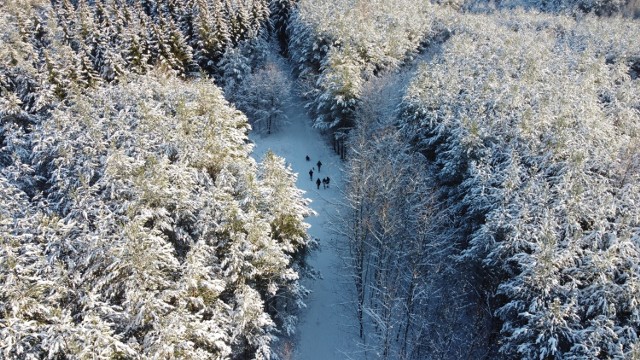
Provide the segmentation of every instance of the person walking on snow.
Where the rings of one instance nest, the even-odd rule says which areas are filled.
[[[319,189],[321,182],[320,178],[319,177],[316,181],[317,189]]]
[[[306,157],[306,161],[310,161],[310,158],[307,154]]]
[[[327,175],[326,180],[326,187],[329,188],[330,180],[330,179]]]
[[[323,178],[322,180],[323,188],[326,189],[326,178]]]
[[[316,165],[317,165],[318,169],[318,172],[320,172],[321,165],[322,165],[321,161],[318,161]]]
[[[310,169],[309,173],[310,177],[311,182],[313,179],[313,169]]]

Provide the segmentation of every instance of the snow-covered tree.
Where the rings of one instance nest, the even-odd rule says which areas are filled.
[[[614,23],[638,31],[637,25],[619,20],[605,26],[599,21],[575,22],[565,18],[538,17],[517,13],[509,16],[503,14],[493,23],[478,15],[465,16],[443,48],[443,52],[424,67],[412,86],[405,103],[402,126],[421,152],[433,161],[435,179],[445,189],[442,200],[458,220],[452,223],[463,235],[459,242],[462,262],[477,261],[483,268],[483,289],[494,297],[495,316],[502,322],[500,350],[506,357],[535,358],[623,358],[636,351],[637,322],[628,304],[636,302],[637,262],[637,215],[629,215],[628,201],[638,195],[637,191],[618,182],[635,158],[626,150],[636,142],[638,112],[627,110],[637,105],[627,94],[637,93],[638,85],[629,76],[628,54],[637,52],[638,48],[620,37],[604,46],[600,41]],[[554,20],[554,26],[540,26]]]
[[[429,13],[432,6],[427,2],[417,2],[404,1],[389,3],[365,1],[345,1],[338,0],[322,2],[299,1],[290,17],[288,50],[299,76],[310,84],[310,89],[305,93],[309,100],[307,107],[314,118],[316,127],[333,132],[343,132],[354,125],[355,117],[354,111],[357,105],[363,83],[379,72],[388,69],[394,69],[417,53],[423,42],[431,37],[433,22],[424,20],[430,18]]]
[[[297,322],[296,313],[291,309],[298,309],[304,306],[303,300],[309,292],[296,281],[306,268],[306,255],[313,242],[306,233],[308,226],[304,221],[304,217],[314,214],[308,207],[310,200],[303,198],[303,192],[295,187],[296,176],[290,167],[285,166],[285,160],[268,151],[259,165],[258,174],[264,188],[260,190],[266,195],[264,200],[256,206],[262,211],[271,215],[270,222],[272,236],[280,250],[280,257],[284,256],[284,260],[271,278],[266,278],[264,283],[268,286],[261,290],[266,293],[268,310],[272,313],[287,335],[294,334]],[[289,269],[281,266],[286,264]]]
[[[270,20],[271,22],[272,30],[277,37],[282,51],[286,54],[288,51],[287,47],[288,37],[288,28],[290,24],[290,17],[298,0],[271,0],[269,3]]]
[[[287,123],[287,117],[285,113],[285,109],[288,95],[291,85],[288,80],[287,75],[282,72],[281,65],[272,60],[251,74],[242,84],[240,91],[233,97],[237,105],[248,117],[253,129],[259,132],[269,134],[276,132]]]
[[[348,278],[354,285],[353,309],[361,331],[361,350],[378,358],[392,359],[399,358],[416,359],[432,357],[455,358],[465,355],[480,356],[484,350],[477,345],[484,335],[475,332],[487,330],[482,321],[469,321],[477,309],[467,307],[473,289],[468,280],[455,277],[456,265],[448,258],[456,253],[450,234],[445,231],[449,213],[437,213],[436,195],[428,163],[422,154],[416,153],[407,139],[396,126],[395,104],[402,98],[394,93],[403,91],[403,80],[393,80],[394,74],[389,75],[369,82],[363,87],[362,101],[357,108],[355,126],[349,135],[346,184],[347,205],[341,218],[339,230],[348,245],[344,250]]]
[[[68,105],[58,107],[49,119],[33,127],[32,169],[16,167],[17,161],[2,169],[3,196],[0,228],[4,239],[0,255],[2,287],[1,348],[4,357],[32,356],[39,359],[51,356],[84,357],[97,356],[139,358],[269,358],[275,332],[280,326],[292,331],[291,308],[277,304],[276,295],[298,304],[305,292],[298,284],[297,257],[304,252],[308,243],[304,218],[310,211],[299,190],[294,187],[295,178],[274,155],[266,159],[262,169],[248,156],[252,148],[245,139],[249,128],[245,117],[223,99],[222,92],[209,82],[186,82],[154,72],[117,86],[97,86],[91,94],[70,93]],[[34,172],[43,184],[36,197],[28,196],[15,185],[15,172]]]

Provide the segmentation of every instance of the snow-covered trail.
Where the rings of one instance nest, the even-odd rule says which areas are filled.
[[[348,326],[348,322],[356,320],[348,312],[346,307],[341,305],[345,298],[346,289],[340,287],[345,278],[338,273],[341,267],[340,257],[333,245],[330,219],[335,219],[342,196],[341,188],[342,182],[341,161],[318,131],[311,127],[311,122],[303,107],[303,101],[293,94],[286,111],[290,124],[269,135],[251,134],[251,139],[255,142],[254,157],[259,160],[265,152],[269,149],[286,160],[298,175],[297,186],[306,192],[305,197],[312,200],[311,206],[318,214],[305,220],[311,225],[309,235],[319,240],[320,248],[312,253],[308,263],[321,273],[321,279],[303,281],[304,285],[313,292],[306,300],[307,308],[302,310],[292,357],[296,360],[329,360],[350,358],[345,354],[353,351],[353,346],[357,341],[353,332],[356,326]],[[328,175],[331,179],[330,189],[317,188],[315,181],[319,175],[321,179]],[[313,181],[307,172],[315,167]],[[320,160],[322,164],[320,173],[315,164]],[[306,161],[305,155],[310,156],[310,161]]]
[[[314,280],[304,279],[303,284],[312,292],[306,300],[307,308],[302,310],[292,353],[285,355],[285,360],[320,360],[363,359],[367,357],[362,340],[358,335],[358,325],[355,309],[350,300],[354,295],[344,269],[343,259],[346,254],[338,254],[346,249],[333,234],[331,222],[339,218],[339,205],[343,203],[342,180],[342,162],[319,132],[312,128],[312,122],[305,110],[303,100],[292,91],[287,104],[286,114],[290,123],[269,135],[249,134],[255,145],[253,156],[259,161],[268,149],[284,158],[298,176],[297,186],[306,192],[305,197],[312,200],[311,207],[318,215],[305,219],[311,226],[308,233],[319,241],[320,248],[311,253],[309,264],[322,276]],[[419,65],[429,59],[439,47],[433,47],[417,56],[409,65],[395,72],[390,72],[370,82],[371,87],[364,96],[369,96],[375,105],[374,117],[390,117],[400,102],[409,83],[416,73]],[[330,189],[318,188],[315,181],[318,177],[331,177]],[[319,159],[322,163],[321,172],[315,166]],[[313,181],[309,176],[309,171],[314,168]],[[284,71],[288,66],[281,64]],[[305,155],[311,158],[306,162]]]

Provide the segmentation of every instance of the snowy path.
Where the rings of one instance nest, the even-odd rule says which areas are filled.
[[[272,150],[276,154],[284,158],[298,175],[297,186],[306,192],[305,197],[312,200],[311,206],[318,214],[305,220],[311,225],[308,233],[319,241],[320,249],[313,252],[309,260],[310,265],[321,274],[321,279],[303,281],[303,284],[313,292],[306,301],[307,308],[302,310],[291,360],[320,360],[363,359],[368,356],[363,351],[362,339],[358,338],[358,329],[355,308],[350,308],[353,289],[344,273],[341,259],[336,248],[346,248],[336,244],[336,239],[331,230],[331,219],[337,219],[339,206],[343,198],[342,187],[342,162],[319,132],[311,127],[311,120],[306,113],[301,99],[295,95],[291,95],[286,114],[291,123],[270,135],[250,134],[250,139],[255,142],[254,157],[259,161],[267,150]],[[409,65],[397,72],[391,72],[370,82],[371,87],[369,92],[362,96],[370,96],[375,108],[375,116],[386,117],[394,113],[410,81],[415,75],[419,64],[424,62],[431,57],[438,47],[434,47],[419,55]],[[322,184],[318,190],[315,181],[319,177],[331,177],[331,188],[323,189]],[[308,173],[319,159],[323,164],[320,174],[315,167],[313,182]],[[307,154],[312,159],[308,162],[304,159]]]
[[[254,157],[259,160],[266,151],[270,149],[277,155],[284,157],[298,175],[297,186],[306,192],[305,197],[312,200],[311,207],[319,214],[305,219],[311,226],[308,233],[319,241],[320,248],[312,253],[309,262],[321,275],[322,279],[302,281],[312,292],[306,302],[307,308],[302,310],[295,348],[292,360],[321,360],[346,359],[350,358],[346,353],[353,352],[353,346],[357,341],[351,332],[354,328],[346,323],[356,321],[341,303],[345,298],[346,289],[339,286],[345,280],[339,273],[340,259],[334,247],[330,227],[330,219],[336,218],[337,203],[341,201],[342,172],[340,159],[316,130],[311,128],[311,121],[305,112],[300,99],[293,95],[286,113],[291,124],[270,135],[263,136],[252,134],[251,139],[255,142]],[[318,175],[322,178],[328,175],[331,179],[330,189],[317,188],[315,181]],[[321,172],[315,170],[312,182],[308,173],[319,159],[322,163]],[[304,159],[307,154],[312,159],[308,162]]]

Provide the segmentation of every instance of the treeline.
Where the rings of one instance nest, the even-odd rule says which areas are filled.
[[[353,291],[354,316],[360,327],[361,350],[373,358],[398,359],[450,358],[638,358],[637,288],[640,277],[639,211],[640,152],[638,126],[640,119],[640,49],[634,40],[640,35],[640,24],[632,19],[600,17],[572,11],[572,16],[517,10],[493,10],[480,14],[464,13],[465,7],[401,4],[383,14],[374,10],[385,6],[366,1],[317,5],[301,0],[290,25],[290,52],[302,78],[309,80],[309,107],[318,128],[325,129],[336,139],[345,139],[347,201],[340,231],[346,241],[345,258]],[[389,37],[397,31],[407,39],[396,56],[386,52]],[[422,21],[414,34],[401,24],[414,16]],[[426,61],[415,71],[410,64],[417,55]],[[371,48],[378,49],[389,58],[371,56]]]
[[[226,74],[220,62],[226,52],[239,48],[253,49],[253,42],[259,42],[268,24],[269,4],[265,1],[129,1],[109,0],[92,2],[84,0],[76,1],[64,0],[51,3],[44,1],[10,1],[3,3],[3,22],[5,50],[2,54],[3,66],[0,81],[3,98],[17,97],[23,110],[31,114],[56,101],[63,100],[70,90],[94,87],[101,84],[116,82],[129,74],[144,74],[155,68],[161,68],[183,78],[192,78],[201,75],[221,77]]]
[[[281,158],[269,153],[258,163],[251,159],[247,118],[227,102],[220,88],[194,73],[217,74],[224,54],[248,44],[262,31],[268,11],[258,2],[105,1],[85,2],[8,1],[0,5],[0,182],[0,357],[8,359],[95,358],[267,359],[275,357],[273,346],[277,334],[289,335],[295,330],[296,315],[306,291],[297,281],[305,272],[304,257],[311,240],[307,237],[304,217],[312,213],[300,190],[295,188],[295,176]],[[227,29],[221,41],[214,37],[216,26]]]
[[[244,41],[257,38],[264,30],[269,16],[268,2],[264,0],[237,1],[212,1],[204,0],[182,1],[143,1],[109,0],[92,2],[64,0],[54,3],[53,10],[57,19],[56,30],[62,31],[61,43],[55,47],[68,46],[81,58],[87,58],[97,74],[106,81],[113,81],[122,70],[144,74],[148,69],[157,65],[176,71],[179,75],[188,76],[198,72],[216,73],[217,64],[227,49],[235,47]]]
[[[288,28],[288,51],[308,100],[307,109],[314,118],[314,127],[330,132],[337,149],[343,156],[345,135],[353,126],[357,106],[364,82],[386,69],[396,69],[407,60],[415,56],[419,49],[440,32],[436,22],[424,20],[431,18],[429,2],[398,1],[394,2],[372,2],[366,1],[346,2],[337,0],[319,2],[299,1],[293,13]]]
[[[486,342],[490,332],[486,319],[477,314],[484,310],[469,301],[476,296],[469,269],[460,264],[454,268],[450,262],[456,246],[454,239],[457,229],[451,227],[451,214],[437,211],[441,204],[428,162],[422,154],[416,151],[403,133],[398,130],[395,117],[379,105],[390,103],[384,98],[392,95],[396,84],[388,84],[391,80],[383,76],[366,85],[357,113],[355,126],[349,135],[345,179],[346,201],[343,218],[337,229],[344,239],[343,250],[347,276],[354,289],[353,307],[361,341],[352,351],[365,353],[367,358],[400,359],[449,358],[482,358],[486,353]]]
[[[502,14],[490,23],[485,16],[465,16],[437,56],[423,67],[407,92],[398,125],[419,151],[429,159],[435,183],[456,234],[456,260],[478,264],[473,278],[479,291],[488,297],[487,309],[501,332],[496,335],[499,352],[509,358],[637,358],[640,324],[635,316],[640,276],[639,211],[635,204],[640,196],[639,103],[640,86],[635,68],[640,49],[627,35],[640,33],[638,22],[589,18],[580,21],[526,13]]]
[[[483,0],[451,0],[437,2],[447,4],[462,10],[472,12],[481,12],[492,11],[496,9],[503,9],[501,10],[520,8],[557,14],[580,16],[586,14],[591,14],[608,17],[613,16],[623,16],[629,18],[640,18],[640,2],[637,0],[602,0],[598,1],[588,0],[557,0],[553,1],[537,0],[511,0],[496,2],[491,2]]]
[[[76,95],[71,106],[56,109],[50,119],[29,129],[32,142],[31,165],[15,162],[2,168],[1,231],[4,243],[0,253],[2,293],[2,355],[7,358],[90,357],[95,356],[133,358],[269,358],[276,328],[291,331],[295,318],[289,309],[297,307],[305,291],[297,283],[307,237],[303,216],[310,212],[295,185],[295,176],[285,167],[284,160],[268,154],[259,165],[249,158],[246,118],[229,106],[213,85],[146,76],[115,87],[100,88],[90,95]],[[17,157],[23,150],[14,142],[17,138],[5,130],[3,150]],[[30,195],[19,182],[32,177],[44,182],[43,189]]]

